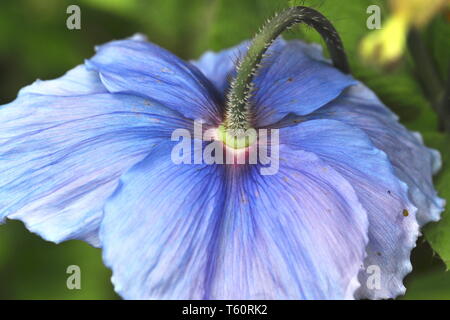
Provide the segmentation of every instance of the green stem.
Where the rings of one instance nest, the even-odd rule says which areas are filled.
[[[345,73],[349,73],[349,67],[341,39],[333,26],[322,14],[315,10],[307,7],[298,6],[286,9],[267,22],[261,30],[254,38],[244,58],[238,63],[237,70],[237,76],[232,80],[230,90],[227,96],[227,100],[224,126],[227,129],[233,131],[245,130],[251,127],[251,121],[252,117],[251,110],[250,99],[252,95],[253,87],[252,82],[259,68],[265,53],[276,38],[284,31],[299,23],[304,23],[316,29],[324,39],[327,44],[334,66]]]

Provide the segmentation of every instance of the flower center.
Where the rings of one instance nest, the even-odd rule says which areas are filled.
[[[221,141],[227,146],[233,149],[241,149],[246,148],[254,144],[257,140],[257,135],[256,130],[251,128],[244,131],[243,129],[231,130],[227,129],[224,125],[220,125],[217,130],[217,135],[219,140]]]

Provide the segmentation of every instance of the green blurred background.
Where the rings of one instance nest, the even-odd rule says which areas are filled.
[[[0,105],[12,101],[20,88],[31,83],[36,79],[49,79],[58,77],[93,54],[95,45],[130,36],[137,32],[147,35],[149,40],[158,44],[186,59],[194,59],[207,49],[219,50],[236,44],[245,39],[251,38],[265,20],[278,10],[288,6],[288,0],[86,0],[82,1],[50,0],[1,0],[0,5]],[[22,223],[15,221],[9,221],[0,227],[0,299],[117,299],[110,282],[110,271],[102,265],[100,250],[79,241],[72,241],[58,245],[47,242],[26,231]],[[414,74],[414,63],[408,55],[394,72],[387,73],[364,66],[357,57],[357,42],[369,31],[366,27],[366,8],[373,3],[381,6],[383,20],[387,15],[387,6],[384,0],[313,0],[300,2],[318,9],[333,21],[341,35],[349,55],[354,75],[370,86],[390,108],[401,116],[401,121],[411,129],[421,131],[431,146],[445,149],[448,145],[444,136],[437,131],[437,119]],[[413,254],[414,272],[407,277],[407,299],[450,299],[450,274],[446,272],[445,263],[434,253],[427,240],[441,249],[440,255],[445,258],[449,252],[445,244],[450,238],[440,230],[435,233],[431,225],[429,238],[421,238]],[[424,32],[423,38],[442,78],[446,77],[450,54],[448,47],[450,33],[447,19],[442,15],[436,18]],[[67,30],[66,25],[66,7],[75,3],[81,7],[81,30]],[[78,265],[81,269],[81,290],[69,290],[66,286],[66,268],[70,265]],[[287,38],[302,38],[308,41],[323,42],[312,29],[300,27],[286,34]],[[446,177],[439,177],[437,182],[444,191],[449,188]],[[448,219],[443,222],[449,225]]]

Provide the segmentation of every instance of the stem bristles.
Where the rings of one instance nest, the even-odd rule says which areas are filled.
[[[261,62],[265,56],[267,50],[281,33],[299,23],[304,23],[316,29],[324,39],[327,44],[334,66],[345,73],[349,73],[349,68],[347,60],[340,37],[333,26],[322,14],[315,10],[307,7],[299,6],[289,8],[277,14],[263,26],[253,39],[245,56],[239,60],[236,67],[237,71],[237,75],[231,82],[229,91],[226,98],[225,117],[224,127],[231,131],[246,130],[252,126],[252,112],[251,99],[253,94],[254,88],[253,80],[262,66]]]

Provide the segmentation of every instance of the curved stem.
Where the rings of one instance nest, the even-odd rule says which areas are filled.
[[[261,30],[254,38],[244,58],[238,63],[237,70],[237,76],[232,80],[230,90],[227,96],[226,112],[224,125],[227,129],[235,131],[248,129],[251,125],[251,107],[249,101],[251,97],[253,86],[252,82],[257,72],[266,51],[277,37],[284,31],[299,23],[304,23],[312,27],[319,32],[327,44],[334,66],[345,73],[349,73],[350,70],[345,52],[343,48],[342,42],[337,32],[331,23],[322,14],[315,10],[307,7],[298,6],[287,9],[276,15],[273,19],[269,20]]]

